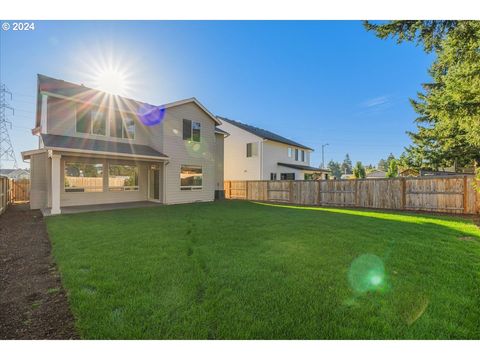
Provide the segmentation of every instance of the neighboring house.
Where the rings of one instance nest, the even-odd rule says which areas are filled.
[[[419,172],[419,176],[423,177],[424,176],[454,176],[463,175],[474,174],[473,170],[469,172],[468,169],[466,172],[450,171],[445,171],[437,170],[439,171],[429,170],[425,170],[421,169]]]
[[[19,180],[29,179],[30,177],[30,171],[27,169],[0,169],[0,176],[4,176],[10,178],[10,179]]]
[[[62,207],[84,205],[141,201],[151,201],[167,204],[214,200],[215,195],[221,196],[223,189],[223,144],[225,133],[215,127],[222,123],[194,98],[173,102],[159,107],[44,76],[38,75],[36,126],[31,132],[39,138],[39,149],[22,152],[23,160],[30,159],[31,179],[30,205],[32,209],[41,209],[47,214],[59,214]]]
[[[400,171],[398,175],[401,177],[415,177],[419,176],[419,171],[414,169],[408,168],[401,171]]]
[[[372,171],[366,174],[366,178],[386,178],[386,172],[382,170],[377,170],[379,169]]]
[[[331,171],[310,166],[310,156],[313,149],[271,132],[249,125],[223,117],[217,117],[223,124],[219,127],[230,134],[224,141],[224,163],[225,169],[224,176],[226,180],[300,180],[316,178],[326,179]]]

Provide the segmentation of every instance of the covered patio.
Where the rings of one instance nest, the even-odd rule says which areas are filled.
[[[44,215],[53,215],[63,213],[105,210],[145,206],[145,202],[153,205],[164,202],[165,167],[168,162],[168,157],[160,152],[146,145],[77,138],[64,136],[41,134],[43,148],[36,150],[22,153],[24,159],[30,159],[32,172],[34,174],[31,191],[31,208],[41,210]]]

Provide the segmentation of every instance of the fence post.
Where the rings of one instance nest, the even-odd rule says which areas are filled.
[[[321,204],[321,180],[319,179],[317,180],[318,188],[317,201],[317,205],[320,206]]]
[[[401,179],[401,205],[402,209],[405,209],[406,207],[406,179],[407,178],[403,177]]]
[[[289,201],[292,205],[293,203],[293,188],[294,184],[292,183],[295,181],[291,180],[290,179],[289,190]]]
[[[248,182],[250,181],[245,181],[245,200],[248,200]]]
[[[359,179],[355,179],[354,182],[355,180],[355,207],[358,207],[359,205],[359,200],[358,196],[359,192],[358,190],[359,184]]]
[[[463,189],[463,212],[465,215],[467,211],[468,197],[467,199],[468,195],[467,187],[468,185],[467,180],[467,176],[465,175],[464,174]]]

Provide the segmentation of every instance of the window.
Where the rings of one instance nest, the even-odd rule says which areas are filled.
[[[192,140],[195,142],[200,142],[200,123],[198,122],[192,122]]]
[[[134,191],[139,190],[138,179],[138,166],[134,165],[118,165],[111,164],[109,167],[109,172],[108,183],[109,191]]]
[[[103,164],[86,163],[76,162],[66,162],[64,170],[64,186],[65,192],[103,192]]]
[[[299,149],[295,149],[295,160],[298,161],[299,159]]]
[[[106,136],[106,115],[104,111],[98,110],[93,110],[90,108],[86,108],[85,105],[78,105],[76,115],[76,132],[81,133],[100,135]]]
[[[189,141],[200,142],[201,138],[200,139],[200,134],[201,124],[198,122],[192,122],[194,121],[184,119],[183,122],[183,139]]]
[[[128,139],[134,139],[135,137],[135,123],[132,117],[128,116],[127,115],[124,119],[123,134],[123,138]]]
[[[292,156],[292,148],[290,147],[288,147],[287,152],[288,157],[291,158]]]
[[[91,129],[91,118],[90,109],[86,108],[85,109],[85,105],[78,105],[76,111],[76,132],[81,133],[90,133]]]
[[[135,122],[132,116],[123,114],[116,112],[114,117],[111,118],[110,127],[110,136],[112,137],[128,139],[135,139]]]
[[[181,190],[187,190],[202,189],[202,179],[203,175],[202,172],[202,168],[198,166],[190,166],[182,165],[181,168],[180,181],[180,185]]]
[[[258,143],[247,143],[246,146],[246,156],[249,157],[257,156],[258,154]]]
[[[295,180],[295,173],[281,173],[281,180]]]
[[[106,134],[106,115],[103,111],[93,110],[91,112],[91,120],[92,126],[91,130],[92,134],[101,135],[105,136]]]
[[[270,180],[277,180],[277,174],[275,173],[271,173],[270,176]]]
[[[301,161],[304,162],[305,162],[305,151],[303,150],[301,150]]]

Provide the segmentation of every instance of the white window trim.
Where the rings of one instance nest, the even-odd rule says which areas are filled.
[[[81,132],[77,131],[77,122],[78,118],[77,115],[78,111],[77,108],[78,104],[75,103],[75,112],[74,110],[75,118],[75,135],[90,135],[97,136],[105,138],[119,139],[126,140],[136,140],[136,128],[137,130],[136,123],[134,117],[130,114],[124,115],[133,121],[133,129],[134,129],[132,138],[127,137],[123,136],[125,135],[124,128],[126,132],[126,127],[122,116],[122,136],[120,137],[112,136],[111,132],[111,128],[112,122],[116,120],[116,116],[110,117],[104,110],[100,109],[99,110],[93,109],[88,110],[90,117],[90,127],[89,132]],[[93,133],[93,111],[103,112],[105,115],[105,135]],[[122,113],[122,112],[115,110],[115,112]]]
[[[139,192],[140,190],[140,167],[137,165],[124,164],[112,163],[108,162],[107,165],[107,191],[110,192],[114,193],[118,193],[127,192],[125,193]],[[128,186],[115,187],[111,187],[109,184],[110,172],[110,167],[111,165],[116,166],[126,166],[137,167],[137,173],[138,185]],[[135,188],[137,189],[132,189],[126,190],[126,188]],[[116,190],[112,190],[112,188],[120,188]]]
[[[66,160],[63,164],[63,192],[69,194],[77,194],[94,193],[92,194],[105,192],[105,174],[104,170],[105,166],[105,163],[92,162],[87,160],[88,161],[70,161]],[[65,171],[68,163],[69,165],[70,163],[89,164],[101,164],[102,166],[102,174],[101,178],[102,180],[102,184],[101,191],[82,191],[84,192],[78,191],[67,191],[67,189],[74,189],[73,187],[69,187],[67,188],[65,185]]]
[[[195,143],[201,143],[202,135],[202,126],[201,122],[192,120],[185,118],[182,121],[182,139],[183,137],[183,128],[184,120],[190,121],[191,124],[190,129],[190,138],[188,139],[184,139],[184,141],[187,141]],[[199,140],[197,141],[196,142],[193,138],[193,124],[195,123],[199,124],[200,136]]]
[[[202,190],[203,188],[203,167],[200,165],[181,165],[180,168],[179,178],[180,182],[180,190],[187,191],[189,190],[194,191]],[[182,167],[186,167],[197,168],[201,170],[202,172],[202,185],[200,186],[183,186],[181,185],[181,181]]]

